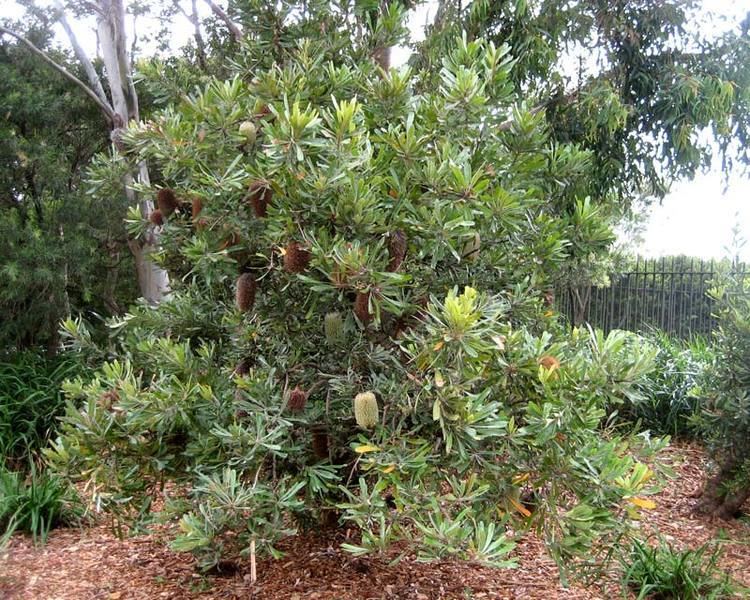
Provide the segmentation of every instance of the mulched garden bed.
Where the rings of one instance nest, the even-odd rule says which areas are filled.
[[[261,560],[258,564],[258,581],[251,585],[248,565],[242,564],[236,572],[222,576],[203,577],[195,572],[192,556],[174,553],[166,547],[166,535],[155,534],[118,540],[105,523],[91,528],[52,531],[46,546],[36,547],[28,537],[15,536],[0,556],[0,599],[96,600],[222,598],[282,600],[324,599],[360,600],[379,599],[429,600],[438,599],[554,599],[579,600],[623,597],[613,578],[601,587],[561,586],[556,565],[549,559],[541,542],[529,535],[514,551],[520,567],[500,570],[454,561],[425,564],[408,557],[393,565],[384,560],[354,558],[338,548],[339,540],[328,537],[300,536],[289,539],[279,546],[287,554],[279,561]],[[743,585],[750,586],[750,520],[742,519],[729,523],[709,520],[693,514],[694,499],[689,496],[703,484],[707,460],[698,446],[674,445],[662,454],[662,461],[671,465],[676,475],[654,499],[658,507],[644,515],[644,535],[657,530],[679,548],[695,547],[711,539],[723,539],[724,568]]]

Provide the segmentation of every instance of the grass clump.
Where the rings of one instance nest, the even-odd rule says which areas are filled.
[[[695,549],[677,550],[661,538],[657,545],[652,546],[647,541],[635,540],[629,554],[620,559],[623,569],[623,589],[634,591],[637,599],[666,600],[715,600],[734,597],[742,590],[721,567],[721,551],[716,545],[705,544]]]

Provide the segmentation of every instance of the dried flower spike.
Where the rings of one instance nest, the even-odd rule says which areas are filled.
[[[237,279],[236,294],[236,306],[238,310],[244,313],[250,310],[254,304],[256,293],[257,284],[253,276],[249,273],[244,273]]]
[[[372,319],[372,314],[369,309],[370,292],[358,292],[354,304],[354,313],[362,324],[366,326]]]
[[[263,218],[267,216],[267,208],[272,199],[273,193],[267,182],[260,180],[256,180],[250,183],[248,190],[247,199],[249,200],[253,208],[255,216],[259,218]]]
[[[301,273],[305,271],[309,265],[311,258],[311,253],[298,242],[290,242],[284,250],[283,261],[284,270],[290,273]]]
[[[149,220],[153,225],[157,226],[161,226],[164,224],[164,220],[163,215],[160,209],[154,209],[149,216]]]
[[[159,209],[164,217],[169,217],[179,206],[179,202],[173,190],[166,188],[162,188],[157,194],[157,204]]]
[[[298,386],[297,386],[290,392],[287,404],[288,409],[292,412],[299,412],[303,411],[306,405],[308,397],[308,393],[306,392]]]
[[[201,197],[194,197],[192,200],[192,209],[191,213],[192,215],[192,219],[195,220],[201,212],[203,208],[203,203]]]
[[[389,257],[389,262],[387,267],[387,271],[394,272],[398,270],[405,259],[407,248],[407,238],[405,233],[401,230],[397,230],[390,233],[388,245]]]

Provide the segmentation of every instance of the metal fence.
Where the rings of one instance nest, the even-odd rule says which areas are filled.
[[[591,287],[570,288],[556,291],[557,309],[575,324],[588,323],[607,332],[613,329],[640,331],[657,328],[676,336],[686,338],[695,335],[709,334],[715,325],[713,315],[713,300],[706,294],[717,271],[717,266],[714,261],[677,257],[658,259],[637,259],[634,270],[611,275],[611,285],[605,288]],[[735,263],[732,268],[733,273],[742,277],[750,276],[745,263]]]

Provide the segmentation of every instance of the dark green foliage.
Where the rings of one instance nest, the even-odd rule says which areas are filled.
[[[76,356],[65,355],[52,359],[45,359],[34,353],[15,354],[8,362],[0,362],[0,458],[0,464],[11,469],[23,468],[36,458],[40,450],[56,435],[59,417],[64,412],[65,401],[61,387],[64,380],[81,374],[85,372]]]
[[[35,542],[45,543],[50,529],[71,524],[78,520],[82,514],[82,507],[75,491],[69,484],[58,477],[46,471],[38,472],[33,466],[28,475],[0,466],[0,547],[2,547],[15,532],[31,533]]]
[[[697,338],[689,342],[673,338],[661,332],[655,331],[647,337],[658,350],[655,360],[655,367],[638,387],[640,391],[640,398],[623,405],[619,411],[622,418],[631,422],[640,422],[640,429],[647,429],[657,434],[681,437],[691,437],[694,433],[690,420],[699,409],[699,399],[696,395],[697,388],[703,376],[704,370],[710,368],[715,359],[714,349],[703,338]]]
[[[73,84],[45,65],[24,46],[5,36],[0,41],[0,207],[0,352],[42,347],[53,353],[58,349],[58,321],[70,315],[117,314],[135,298],[135,274],[122,220],[125,213],[125,201],[123,192],[96,201],[84,195],[81,184],[83,173],[94,154],[108,148],[109,126],[94,104]],[[31,26],[26,32],[30,39],[68,69],[83,77],[67,56],[51,48],[51,32],[45,24]]]
[[[718,546],[705,544],[696,549],[678,550],[659,538],[657,545],[650,545],[648,541],[634,540],[630,554],[621,558],[623,573],[623,586],[632,590],[637,596],[638,600],[649,598],[653,600],[717,600],[734,597],[740,591],[726,572],[722,572],[721,552]]]

